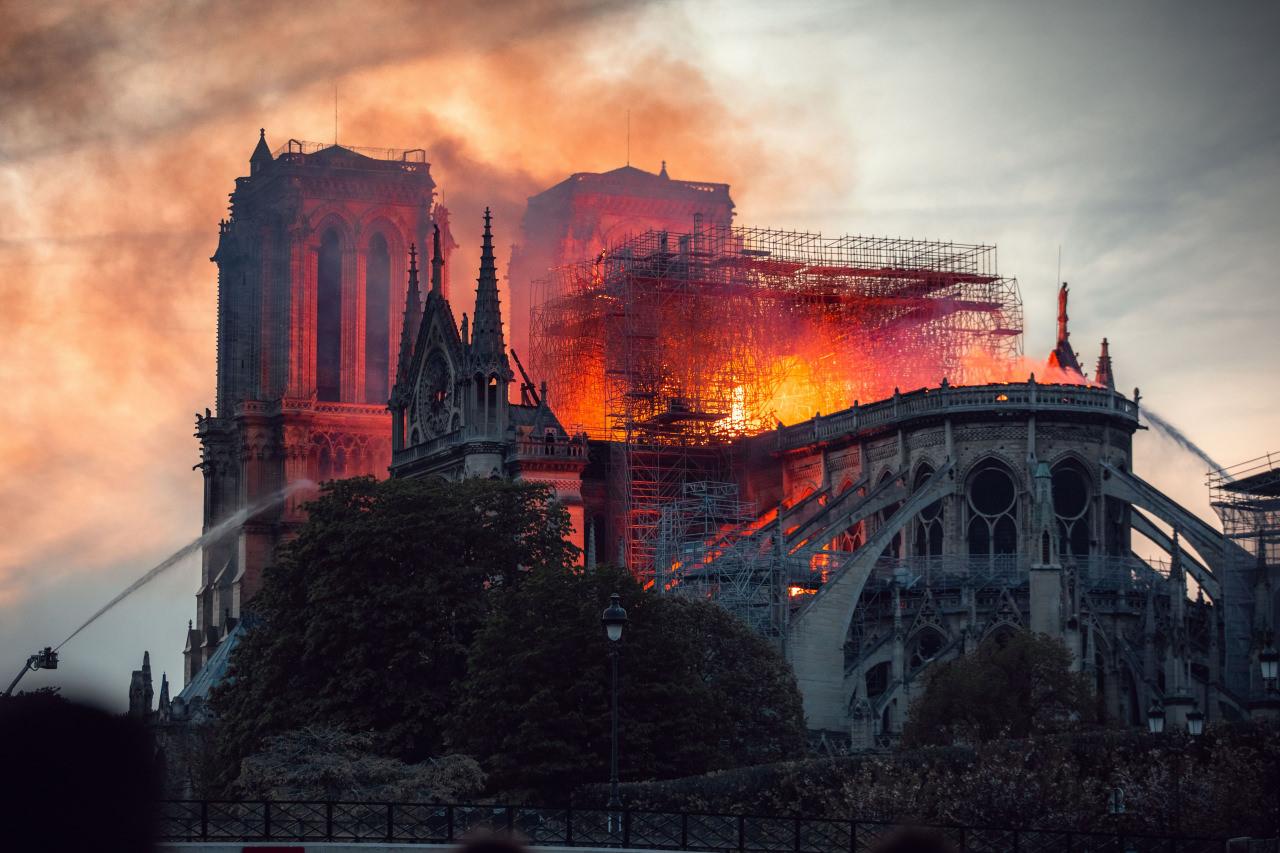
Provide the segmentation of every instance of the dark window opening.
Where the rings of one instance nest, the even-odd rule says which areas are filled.
[[[316,387],[318,399],[328,401],[341,400],[342,330],[342,253],[339,235],[331,228],[322,235],[318,256],[316,346]]]
[[[988,465],[969,478],[968,501],[970,517],[967,527],[968,551],[971,556],[988,556],[994,564],[996,555],[1016,555],[1018,548],[1017,513],[1017,491],[1013,478],[1003,467]]]
[[[1052,490],[1054,509],[1059,528],[1059,549],[1062,554],[1080,557],[1089,555],[1091,542],[1089,518],[1091,499],[1087,476],[1075,464],[1068,463],[1057,466],[1052,473]]]
[[[890,664],[886,661],[871,667],[865,675],[866,695],[870,697],[879,696],[887,690],[889,684]]]
[[[385,403],[389,397],[390,343],[390,292],[391,270],[390,255],[386,241],[381,234],[376,234],[370,241],[366,264],[365,325],[365,401],[369,403]]]

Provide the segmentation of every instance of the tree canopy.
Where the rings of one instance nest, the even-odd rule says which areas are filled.
[[[527,483],[479,479],[453,483],[438,479],[376,481],[367,477],[326,483],[296,538],[278,551],[276,565],[266,570],[261,591],[250,603],[254,621],[233,653],[228,683],[215,690],[211,700],[219,721],[219,750],[222,766],[234,769],[261,746],[265,737],[312,725],[328,725],[350,732],[374,732],[373,746],[381,753],[410,763],[443,752],[443,721],[452,706],[454,689],[465,673],[468,647],[486,612],[488,594],[513,584],[521,573],[534,569],[565,570],[577,552],[566,540],[568,517],[543,487]]]
[[[789,667],[775,649],[729,613],[712,604],[657,595],[643,590],[625,569],[602,567],[575,571],[534,571],[516,588],[503,590],[472,648],[468,672],[449,730],[452,747],[481,759],[496,790],[549,802],[564,800],[576,785],[608,780],[610,710],[609,646],[599,620],[612,592],[618,592],[629,617],[619,648],[620,772],[625,780],[669,778],[792,757],[803,751],[804,725],[799,694]]]
[[[904,744],[911,746],[982,742],[1002,738],[1024,738],[1036,733],[1064,729],[1094,720],[1097,714],[1091,684],[1082,673],[1071,671],[1071,654],[1061,642],[1043,634],[1019,631],[1000,639],[990,639],[975,652],[935,666],[928,678],[924,694],[912,703],[903,735]]]

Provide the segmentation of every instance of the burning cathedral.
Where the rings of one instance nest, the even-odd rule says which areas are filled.
[[[930,667],[1023,627],[1061,639],[1096,685],[1100,708],[1113,720],[1137,726],[1158,705],[1170,720],[1237,718],[1270,708],[1260,674],[1280,611],[1275,537],[1224,534],[1156,489],[1134,469],[1133,437],[1140,425],[1140,394],[1120,392],[1106,339],[1089,371],[1070,343],[1066,284],[1060,289],[1056,348],[1043,361],[1024,358],[1019,284],[998,271],[994,246],[818,234],[734,225],[730,187],[631,168],[576,175],[531,199],[503,289],[489,211],[478,224],[481,258],[473,299],[451,288],[454,240],[423,151],[374,151],[291,141],[273,153],[262,136],[237,187],[213,257],[218,269],[217,409],[197,418],[207,531],[240,511],[248,520],[205,549],[196,615],[186,638],[186,688],[161,712],[172,719],[192,712],[224,669],[272,550],[303,522],[301,503],[317,482],[347,476],[517,477],[545,483],[568,511],[584,563],[621,562],[657,593],[712,598],[779,645],[795,670],[810,728],[855,749],[893,743]],[[1276,468],[1266,465],[1241,479],[1222,474],[1214,506],[1276,527]],[[502,290],[520,311],[504,323]]]

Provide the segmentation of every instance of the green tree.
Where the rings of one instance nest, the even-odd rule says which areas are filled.
[[[1019,631],[1002,639],[990,639],[974,653],[937,665],[928,678],[924,694],[913,702],[903,734],[904,746],[947,745],[958,741],[973,743],[1003,738],[1023,738],[1036,733],[1072,728],[1097,719],[1092,687],[1084,674],[1071,671],[1071,655],[1062,642],[1042,634]]]
[[[453,693],[465,672],[468,647],[485,614],[490,593],[512,585],[530,569],[564,570],[577,551],[565,541],[569,518],[542,487],[527,483],[492,480],[445,481],[440,479],[376,481],[360,478],[326,483],[318,500],[308,505],[308,520],[294,540],[281,548],[251,606],[254,622],[232,654],[230,677],[211,697],[219,721],[218,750],[222,766],[234,769],[269,736],[315,724],[374,735],[373,747],[383,754],[411,763],[441,753],[442,722],[453,703]]]
[[[548,802],[565,800],[576,785],[607,781],[609,756],[609,650],[599,618],[612,592],[619,593],[629,618],[620,647],[619,685],[621,776],[627,780],[669,778],[791,757],[803,751],[803,713],[793,674],[778,652],[737,619],[713,604],[657,595],[643,590],[625,570],[604,566],[593,570],[548,570],[531,573],[518,588],[504,591],[472,646],[468,676],[450,726],[450,745],[483,761],[495,790]]]

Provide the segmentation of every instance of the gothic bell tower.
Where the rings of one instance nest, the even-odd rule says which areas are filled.
[[[321,481],[367,474],[385,478],[392,454],[387,402],[394,382],[408,278],[403,262],[412,244],[425,245],[434,225],[442,226],[444,247],[455,245],[447,231],[447,212],[434,203],[434,185],[424,151],[367,150],[291,140],[273,153],[262,132],[250,159],[249,176],[237,178],[212,260],[218,267],[216,386],[216,409],[196,418],[205,484],[203,525],[206,533],[231,520],[226,533],[204,547],[196,619],[187,636],[185,676],[190,682],[242,616],[277,548],[303,521],[301,507]]]

